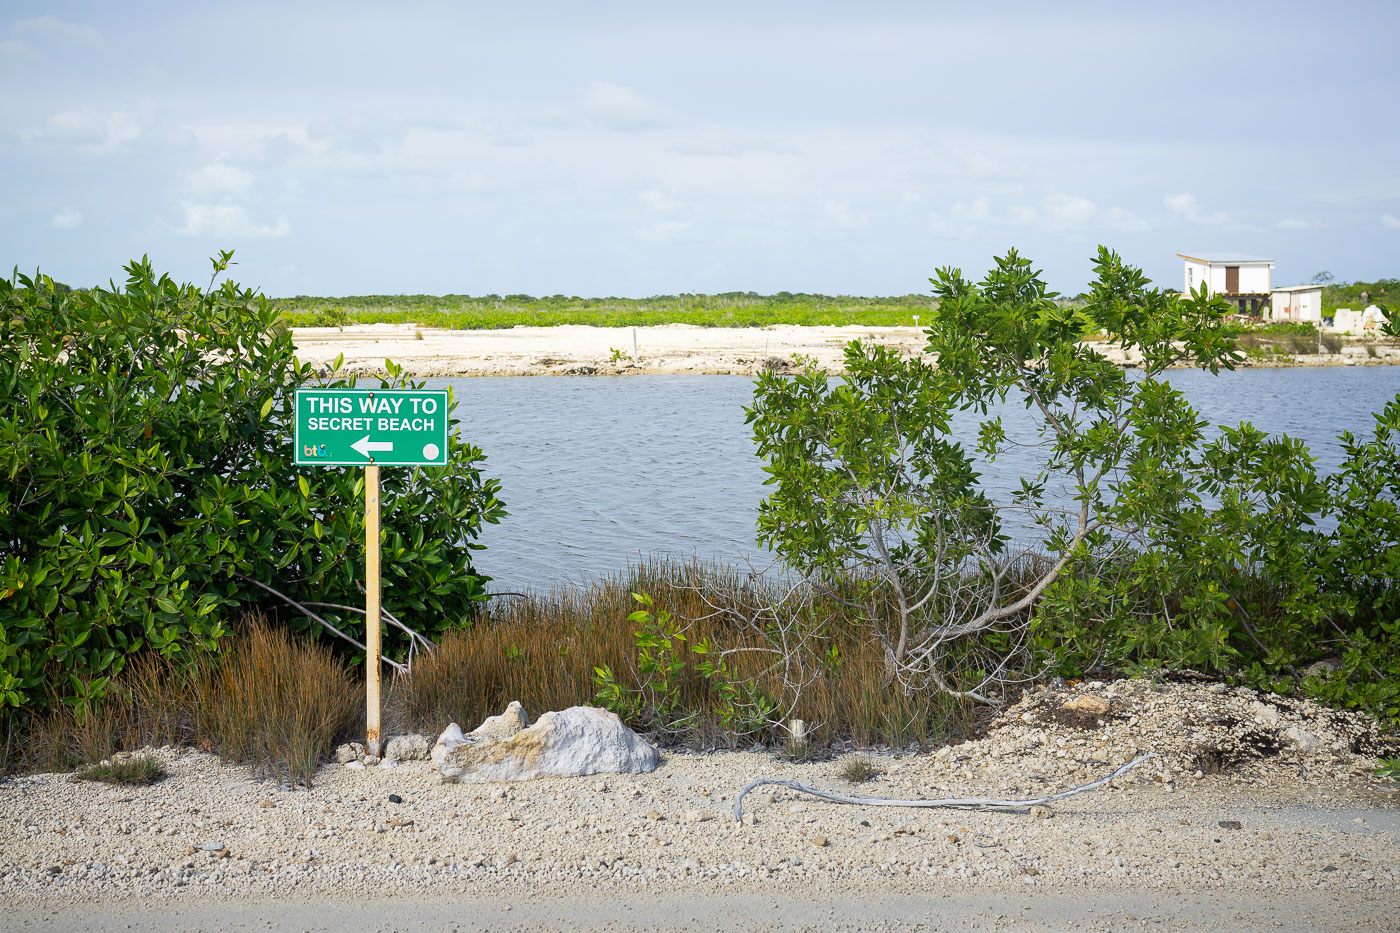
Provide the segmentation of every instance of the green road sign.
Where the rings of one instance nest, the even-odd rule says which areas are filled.
[[[295,395],[295,463],[299,465],[447,465],[448,390],[328,389],[298,389]]]

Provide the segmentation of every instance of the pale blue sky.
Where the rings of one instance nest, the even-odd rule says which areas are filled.
[[[297,4],[7,3],[0,7],[0,263],[82,285],[119,277],[120,264],[144,253],[181,279],[203,278],[217,249],[237,249],[237,279],[273,295],[425,292],[626,295],[737,290],[880,294],[924,292],[936,266],[952,264],[978,274],[1013,244],[1043,267],[1053,287],[1073,293],[1085,284],[1096,243],[1113,246],[1163,284],[1180,288],[1180,251],[1230,249],[1277,259],[1276,284],[1294,284],[1325,268],[1348,280],[1400,275],[1400,3],[733,3]]]

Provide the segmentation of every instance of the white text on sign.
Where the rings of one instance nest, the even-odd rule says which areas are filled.
[[[378,431],[382,432],[403,431],[435,431],[437,421],[433,418],[387,418],[326,416],[307,418],[307,428],[311,430],[340,431]]]
[[[434,415],[438,407],[437,399],[429,397],[411,397],[407,398],[384,395],[376,397],[363,396],[354,398],[347,396],[308,396],[305,402],[309,413],[349,415],[357,413],[371,415],[400,415],[406,401],[410,406],[410,413]]]

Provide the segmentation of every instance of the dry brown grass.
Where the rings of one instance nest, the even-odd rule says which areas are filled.
[[[689,563],[661,562],[585,587],[496,603],[478,625],[446,634],[436,651],[417,657],[411,675],[389,683],[384,707],[387,732],[412,730],[435,734],[453,720],[469,729],[518,698],[531,713],[599,703],[595,668],[608,667],[625,690],[640,692],[647,680],[639,671],[633,593],[648,592],[659,610],[671,612],[684,635],[671,715],[662,717],[646,704],[628,722],[660,738],[706,749],[760,742],[783,748],[788,738],[780,723],[796,717],[809,723],[807,751],[818,754],[835,739],[862,745],[938,744],[969,730],[973,713],[964,705],[929,691],[906,692],[891,684],[883,653],[864,622],[834,600],[801,602],[761,618],[767,632],[735,608],[772,603],[776,591],[739,574]],[[104,699],[85,710],[60,708],[11,726],[0,761],[4,771],[64,771],[148,746],[202,747],[276,778],[308,783],[338,742],[363,735],[364,684],[331,646],[295,636],[258,618],[248,618],[218,651],[180,665],[150,654],[133,658]],[[733,697],[702,672],[692,646],[703,641],[726,653],[725,681],[737,686],[741,713],[754,696],[773,704],[766,718],[735,723]],[[774,652],[773,628],[781,623],[810,634],[794,641],[785,663]]]
[[[84,764],[107,760],[117,752],[164,745],[199,746],[233,761],[249,763],[260,773],[281,779],[309,783],[319,762],[363,720],[363,690],[329,646],[298,638],[257,618],[248,618],[216,654],[202,655],[183,665],[150,654],[133,659],[103,700],[84,710],[63,706],[19,724],[6,738],[3,770],[65,771]]]
[[[643,679],[636,670],[636,624],[627,617],[637,606],[630,594],[641,591],[652,595],[656,609],[670,611],[685,629],[684,672],[677,678],[680,708],[688,717],[686,724],[662,735],[699,747],[728,746],[757,740],[780,745],[784,736],[777,727],[739,735],[724,718],[725,704],[716,684],[700,674],[697,657],[687,647],[706,639],[729,652],[730,680],[777,701],[785,713],[807,721],[818,744],[842,738],[861,745],[939,743],[968,729],[972,715],[964,706],[928,693],[905,694],[887,683],[884,655],[860,622],[835,605],[817,607],[824,620],[821,634],[802,645],[796,663],[811,678],[796,695],[790,669],[773,663],[772,642],[734,613],[717,612],[718,596],[747,588],[751,603],[773,594],[735,574],[690,563],[663,562],[644,566],[585,588],[558,590],[548,595],[498,602],[482,624],[445,635],[436,651],[416,659],[410,676],[396,678],[387,692],[386,721],[391,727],[435,734],[453,721],[468,729],[518,699],[533,716],[544,710],[598,704],[594,668],[608,667],[627,688],[640,689]],[[656,724],[644,716],[632,725],[653,730]]]
[[[201,687],[196,693],[196,734],[210,739],[221,757],[252,764],[255,769],[277,777],[310,783],[317,766],[362,718],[363,690],[329,646],[297,638],[258,620],[247,625],[222,659],[203,658],[194,678]]]

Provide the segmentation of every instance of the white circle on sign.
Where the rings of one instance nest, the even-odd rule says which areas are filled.
[[[424,458],[428,460],[436,460],[440,451],[438,446],[432,442],[424,446],[423,451]]]

